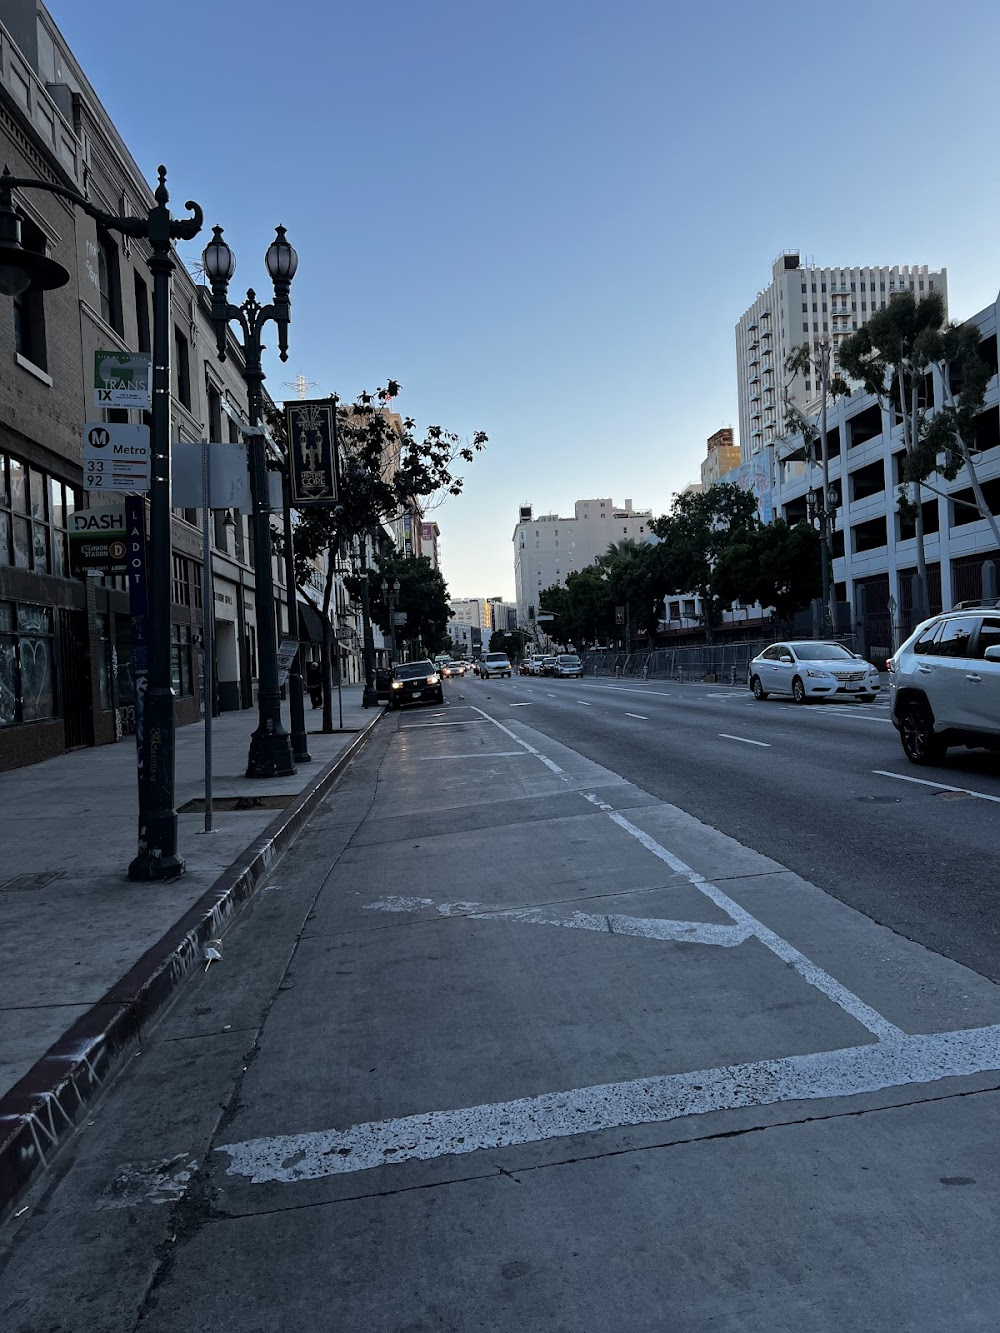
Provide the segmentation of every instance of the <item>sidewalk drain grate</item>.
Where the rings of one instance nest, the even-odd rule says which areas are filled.
[[[45,887],[54,880],[61,878],[66,872],[62,870],[54,870],[56,871],[22,874],[0,883],[0,891],[36,890]]]
[[[213,810],[224,812],[250,812],[260,810],[284,810],[297,798],[297,794],[276,794],[270,795],[213,798]],[[178,814],[205,813],[205,802],[203,798],[197,798],[186,803],[178,808]]]

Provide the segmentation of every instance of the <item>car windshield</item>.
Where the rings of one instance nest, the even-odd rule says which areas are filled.
[[[560,664],[567,665],[578,665],[580,660],[576,655],[562,655],[557,659]]]
[[[413,680],[434,674],[435,669],[431,661],[419,661],[397,665],[395,669],[396,678],[400,680]]]
[[[507,660],[506,655],[502,653],[492,653],[487,655],[486,660],[488,662],[506,662]]]
[[[823,661],[855,660],[854,655],[841,645],[833,643],[817,642],[796,642],[791,645],[795,654],[800,660],[813,661],[825,660]]]

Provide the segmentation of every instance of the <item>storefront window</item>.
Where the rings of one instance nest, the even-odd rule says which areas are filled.
[[[66,524],[76,505],[77,495],[73,488],[14,458],[0,455],[0,564],[10,564],[39,573],[68,577]]]
[[[172,624],[171,629],[171,667],[172,687],[176,697],[190,697],[193,693],[193,678],[191,648],[191,626]]]
[[[0,725],[9,725],[56,716],[54,653],[52,614],[50,608],[23,604],[0,603]]]

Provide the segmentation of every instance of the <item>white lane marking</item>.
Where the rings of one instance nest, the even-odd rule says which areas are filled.
[[[583,706],[594,706],[586,701],[578,700],[574,701]]]
[[[508,706],[513,707],[517,707],[532,706],[530,701],[524,701],[520,702],[512,703]]]
[[[463,754],[427,755],[421,757],[421,761],[427,760],[446,761],[465,759],[492,758],[501,757],[525,757],[526,752],[522,750],[511,752],[492,752],[484,749],[478,752]]]
[[[472,718],[461,721],[456,721],[429,723],[420,724],[414,723],[399,727],[399,731],[403,731],[411,729],[424,729],[441,727],[462,725],[462,726],[475,724],[478,719]]]
[[[656,857],[684,876],[737,923],[748,926],[757,939],[780,958],[794,968],[805,981],[824,994],[881,1040],[899,1038],[901,1030],[851,992],[834,978],[757,919],[721,890],[661,845],[653,838],[592,794],[586,794],[586,799],[604,811],[612,821],[632,836]]]
[[[480,714],[484,720],[489,721],[511,739],[537,758],[551,771],[558,774],[563,772],[562,768],[549,759],[528,742],[523,740],[494,718],[478,707],[473,706],[474,711]]]
[[[772,748],[770,743],[766,743],[751,739],[724,733],[718,733],[719,737],[764,748]]]
[[[474,902],[441,903],[434,908],[439,915],[450,917],[460,915],[477,920],[506,920],[522,924],[554,926],[653,940],[698,944],[729,948],[738,946],[753,935],[747,926],[733,926],[694,921],[684,921],[656,918],[639,918],[621,914],[596,914],[576,911],[565,917],[555,917],[545,914],[545,909],[526,907],[502,909],[484,908]],[[363,910],[398,912],[418,911],[433,905],[431,900],[387,897],[366,905]]]
[[[261,1138],[223,1145],[215,1150],[229,1155],[226,1175],[247,1177],[251,1183],[294,1182],[356,1172],[410,1160],[426,1160],[536,1142],[747,1107],[857,1095],[979,1074],[1000,1069],[1000,1026],[897,1038],[889,1041],[826,1052],[759,1061],[542,1094],[509,1101],[358,1124],[350,1128]]]
[[[629,687],[607,686],[591,686],[591,688],[605,689],[620,692],[626,692],[671,698],[676,696],[671,693],[649,689],[641,689]]]
[[[649,718],[643,715],[640,715],[629,712],[625,712],[625,716],[633,718],[639,720],[649,720]]]
[[[950,792],[960,792],[976,798],[995,803],[1000,803],[1000,796],[987,794],[971,789],[936,782],[884,770],[873,770],[874,774],[903,781],[931,787]]]

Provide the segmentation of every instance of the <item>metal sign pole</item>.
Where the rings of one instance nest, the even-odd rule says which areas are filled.
[[[202,463],[202,550],[203,560],[202,583],[203,612],[202,616],[203,668],[204,758],[204,833],[213,833],[212,744],[214,580],[212,575],[210,528],[211,519],[210,458],[210,445],[206,438],[201,441]]]

